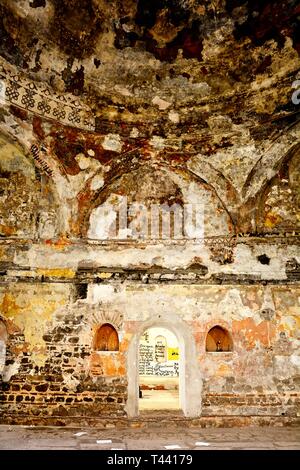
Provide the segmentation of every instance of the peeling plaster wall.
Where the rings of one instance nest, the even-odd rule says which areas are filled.
[[[195,407],[202,401],[202,416],[217,416],[221,415],[246,416],[250,415],[295,417],[299,411],[299,390],[300,362],[299,287],[265,286],[207,286],[182,284],[170,285],[138,285],[132,281],[121,285],[89,285],[87,299],[70,302],[71,290],[58,284],[47,284],[30,289],[26,286],[19,286],[19,295],[14,288],[2,295],[2,309],[10,326],[6,364],[1,385],[2,419],[6,422],[25,422],[48,419],[53,423],[64,422],[65,417],[109,417],[124,416],[127,397],[127,354],[131,339],[137,330],[153,318],[153,304],[155,304],[155,314],[162,322],[167,321],[172,328],[172,317],[182,319],[195,340],[199,379],[203,384],[202,396],[193,397]],[[93,340],[97,325],[110,322],[118,331],[121,348],[116,352],[93,352]],[[233,352],[215,353],[205,352],[206,335],[211,327],[217,325],[224,327],[230,332],[233,342]]]
[[[52,184],[45,175],[41,175],[35,167],[33,161],[24,155],[24,150],[10,142],[8,139],[0,134],[0,237],[49,238],[53,237],[57,234],[56,223],[56,202]]]

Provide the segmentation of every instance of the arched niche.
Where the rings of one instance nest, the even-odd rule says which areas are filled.
[[[94,351],[119,351],[119,339],[118,334],[115,328],[109,323],[106,323],[97,328],[94,340]]]
[[[233,345],[231,337],[228,331],[224,328],[218,325],[216,325],[209,330],[206,337],[206,352],[229,352],[233,350]]]

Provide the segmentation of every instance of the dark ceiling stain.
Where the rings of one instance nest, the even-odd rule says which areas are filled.
[[[52,37],[56,40],[63,51],[73,57],[81,59],[92,54],[96,42],[101,32],[102,18],[101,13],[92,0],[69,0],[67,3],[60,0],[52,0],[55,8],[55,13],[50,33]]]
[[[84,88],[84,67],[82,66],[72,73],[72,69],[73,61],[71,58],[67,61],[67,65],[66,67],[62,72],[62,79],[64,80],[65,84],[65,88],[66,92],[70,92],[77,96],[78,95],[79,95],[83,92]]]
[[[114,46],[118,49],[123,49],[127,47],[134,47],[136,43],[139,38],[138,34],[134,32],[126,32],[121,26],[119,27],[115,26],[115,35]]]
[[[29,3],[30,7],[34,8],[45,7],[46,5],[46,0],[34,0]]]
[[[285,40],[287,36],[292,38],[296,50],[300,53],[300,5],[298,0],[275,1],[265,0],[255,0],[247,2],[248,16],[247,20],[241,24],[236,23],[235,38],[240,39],[249,36],[255,45],[262,45],[266,40],[275,39],[281,48],[284,44]],[[230,13],[237,7],[246,3],[240,0],[227,0],[227,7]]]
[[[94,58],[94,64],[97,69],[98,69],[101,64],[101,60],[96,58]]]
[[[6,10],[1,4],[0,6],[0,55],[6,59],[10,63],[16,66],[23,68],[27,68],[28,66],[23,53],[18,45],[15,40],[10,33],[8,27],[9,24],[14,24],[15,29],[21,28],[21,23],[18,18],[14,18],[11,13],[11,12]]]
[[[169,23],[175,26],[178,26],[183,23],[187,22],[190,16],[190,11],[188,7],[184,7],[182,2],[179,0],[138,0],[137,13],[135,18],[137,25],[147,28],[151,28],[155,25],[158,15],[162,10],[166,10]]]
[[[159,45],[156,39],[154,39],[149,31],[145,31],[142,37],[139,37],[137,33],[133,32],[126,33],[122,28],[116,30],[115,47],[119,49],[122,49],[126,47],[138,47],[152,53],[158,60],[171,63],[176,59],[179,49],[182,49],[182,56],[187,59],[195,58],[200,61],[202,57],[201,53],[203,49],[203,39],[200,30],[200,23],[197,19],[190,27],[181,29],[174,39],[163,46]]]
[[[184,58],[189,59],[195,58],[200,61],[202,57],[201,53],[203,49],[203,41],[200,34],[199,27],[199,22],[195,21],[190,28],[185,28],[181,31],[180,31],[175,39],[167,44],[165,47],[159,47],[156,41],[150,38],[151,37],[145,39],[146,45],[146,50],[152,53],[158,60],[169,62],[173,62],[176,58],[178,54],[179,49],[182,49],[182,54]]]
[[[201,61],[203,37],[201,29],[201,21],[192,19],[191,11],[187,5],[185,8],[180,0],[173,1],[165,0],[139,0],[137,7],[137,12],[134,20],[136,26],[135,30],[126,32],[122,26],[131,19],[127,17],[121,19],[119,25],[115,29],[116,32],[115,45],[118,49],[122,49],[126,47],[137,47],[152,53],[156,58],[164,62],[172,62],[176,59],[179,49],[182,49],[184,58],[196,58]]]
[[[257,74],[261,74],[266,72],[267,68],[271,65],[272,61],[272,59],[271,55],[268,55],[264,57],[262,61],[258,66],[255,72],[254,71],[255,75]]]

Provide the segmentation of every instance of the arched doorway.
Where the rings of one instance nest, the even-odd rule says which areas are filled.
[[[202,393],[202,379],[197,356],[195,340],[190,326],[174,313],[164,313],[164,319],[159,315],[138,325],[135,332],[132,337],[129,346],[127,356],[127,370],[128,392],[126,408],[127,416],[131,418],[139,416],[139,351],[140,339],[146,330],[153,327],[161,328],[165,328],[175,334],[178,340],[180,354],[179,361],[179,405],[181,409],[186,417],[197,417],[201,415]]]
[[[175,334],[168,329],[159,327],[155,327],[147,329],[140,338],[139,351],[139,410],[180,410],[179,395],[179,347],[178,340]]]

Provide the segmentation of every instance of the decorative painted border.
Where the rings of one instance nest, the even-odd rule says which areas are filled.
[[[95,131],[95,120],[90,109],[82,104],[79,100],[69,94],[60,95],[54,92],[46,84],[38,83],[23,76],[6,63],[0,60],[0,78],[4,91],[2,99],[13,105],[44,117],[58,121],[66,125],[86,130]]]

